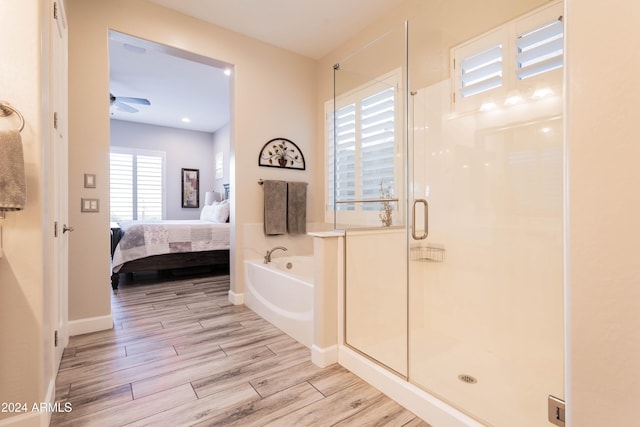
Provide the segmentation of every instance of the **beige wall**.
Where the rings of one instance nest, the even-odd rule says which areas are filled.
[[[42,92],[47,89],[43,67],[43,57],[48,59],[47,38],[42,37],[43,9],[48,11],[47,3],[42,1],[25,2],[0,2],[0,32],[3,41],[0,45],[0,87],[1,99],[10,103],[23,114],[26,122],[25,127],[21,134],[25,161],[27,184],[27,203],[23,211],[6,213],[6,219],[1,219],[3,256],[0,260],[0,402],[25,402],[31,407],[32,403],[43,401],[51,374],[49,346],[50,330],[49,309],[44,300],[50,284],[45,271],[46,265],[45,221],[48,221],[43,199],[44,180],[47,172],[45,152],[48,139],[44,117]],[[17,127],[18,121],[12,118],[0,118],[0,131]],[[0,420],[17,415],[0,411]]]
[[[640,182],[638,131],[640,113],[637,104],[640,94],[640,86],[637,77],[640,66],[640,57],[637,52],[640,45],[640,3],[620,0],[604,3],[569,0],[567,15],[567,125],[569,168],[569,193],[568,274],[569,383],[567,393],[571,402],[573,426],[629,426],[638,424],[640,395],[640,272],[638,243],[640,239],[640,191],[636,188]]]
[[[70,221],[75,228],[70,247],[69,317],[70,321],[110,315],[108,220],[108,178],[109,118],[107,98],[108,94],[108,30],[111,29],[192,52],[234,65],[231,137],[232,143],[230,158],[236,164],[231,170],[233,232],[232,288],[237,293],[243,293],[242,259],[246,245],[242,224],[262,222],[262,188],[256,183],[259,178],[295,179],[311,181],[314,171],[313,163],[304,172],[284,171],[258,167],[256,159],[261,146],[274,137],[285,137],[295,141],[311,162],[317,157],[314,138],[315,120],[315,63],[308,59],[140,0],[106,0],[96,1],[70,0],[67,5],[70,25]],[[101,199],[101,212],[97,214],[79,213],[79,199],[86,196],[86,190],[82,188],[83,173],[97,174],[98,188],[90,192]],[[311,199],[309,220],[319,217],[320,205]],[[309,190],[312,195],[316,189],[312,181]]]

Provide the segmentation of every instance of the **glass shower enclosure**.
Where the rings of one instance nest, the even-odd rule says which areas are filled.
[[[399,24],[334,66],[334,98],[331,105],[328,159],[331,165],[328,197],[333,208],[335,228],[345,230],[345,345],[482,423],[497,426],[538,426],[548,424],[547,396],[564,397],[563,258],[564,143],[563,136],[563,6],[561,2],[499,0],[491,7],[456,0],[447,2],[425,1],[409,21]]]

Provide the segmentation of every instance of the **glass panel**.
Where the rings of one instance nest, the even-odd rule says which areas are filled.
[[[486,12],[479,4],[455,1],[437,2],[409,22],[409,61],[411,98],[409,102],[409,207],[417,200],[415,217],[409,214],[408,264],[409,302],[409,380],[485,424],[500,426],[547,426],[547,395],[563,397],[563,166],[562,73],[552,72],[526,80],[518,80],[514,61],[504,62],[503,81],[505,92],[501,98],[492,93],[494,110],[469,109],[462,113],[452,113],[453,73],[444,59],[452,48],[500,27],[548,2],[503,0]],[[503,42],[504,58],[516,58],[514,38]],[[515,37],[515,31],[504,31],[507,36]]]
[[[406,125],[403,104],[406,100],[403,79],[406,67],[405,29],[403,25],[391,30],[335,66],[335,101],[329,125],[332,132],[328,157],[333,164],[328,167],[330,176],[328,201],[334,205],[334,219],[337,228],[346,230],[345,317],[345,343],[406,378],[407,372],[407,321],[406,234],[404,212],[405,182],[404,153],[407,147],[404,141]]]

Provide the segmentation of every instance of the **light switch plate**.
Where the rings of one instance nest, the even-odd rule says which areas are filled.
[[[81,212],[99,212],[99,199],[95,199],[83,198],[81,200]]]

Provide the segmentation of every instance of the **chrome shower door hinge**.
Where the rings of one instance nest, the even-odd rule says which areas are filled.
[[[565,426],[565,404],[564,400],[555,397],[549,394],[548,399],[548,421],[558,426]]]

